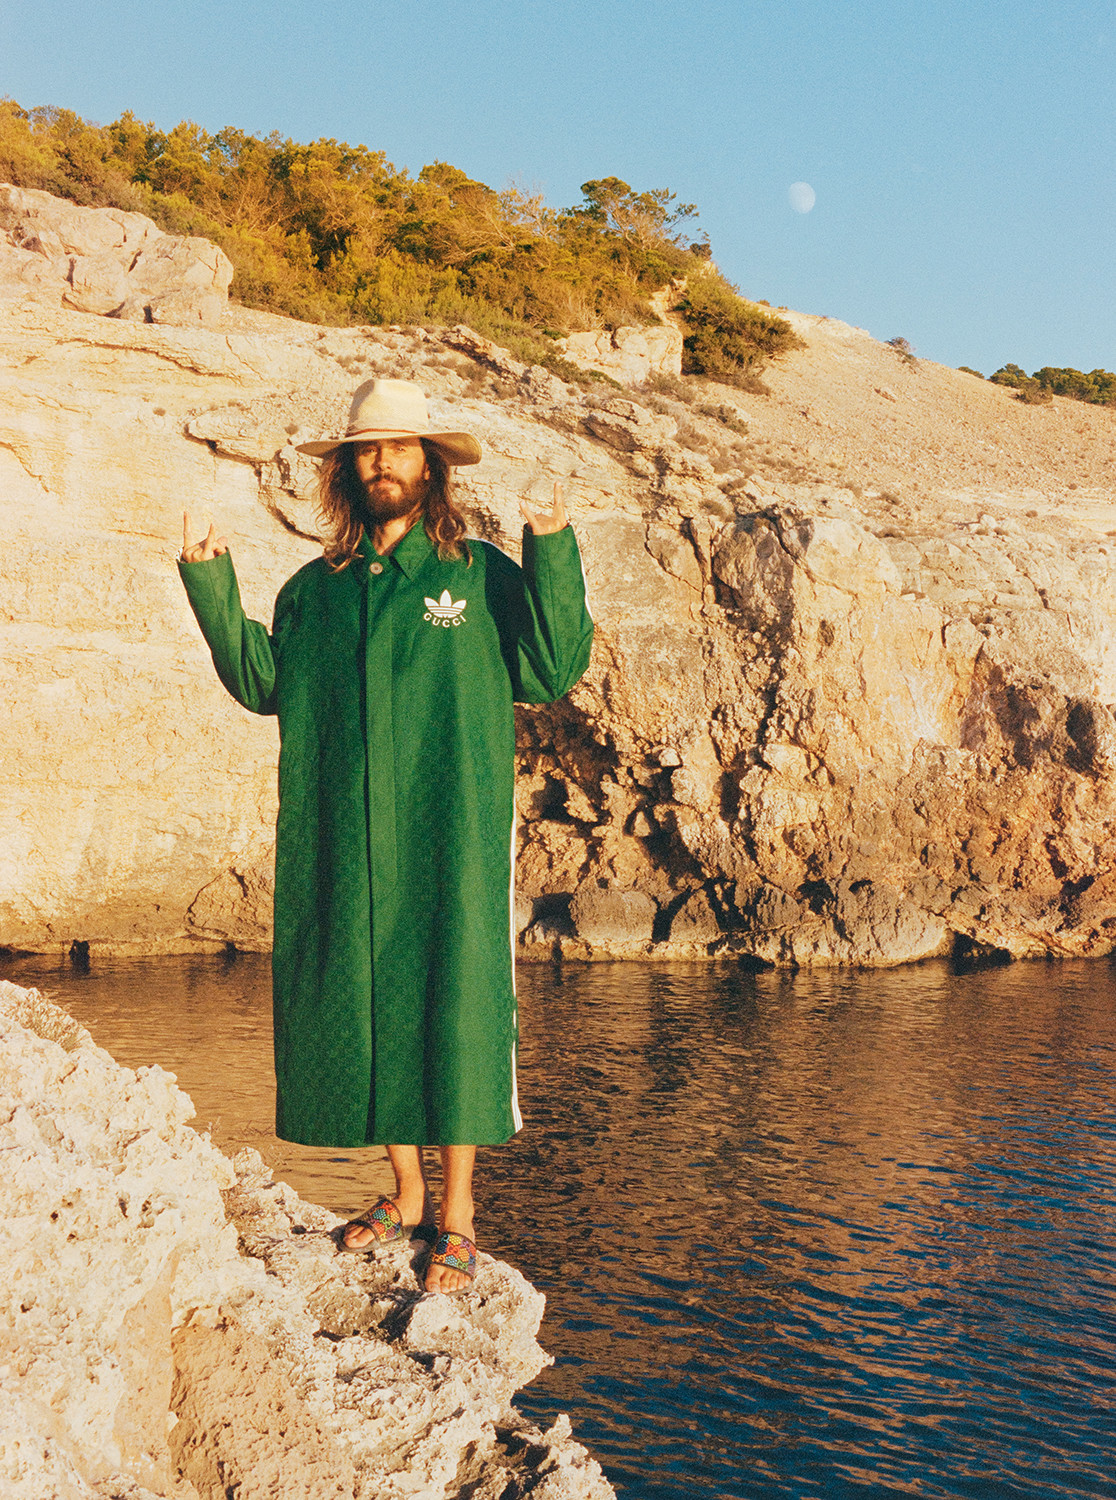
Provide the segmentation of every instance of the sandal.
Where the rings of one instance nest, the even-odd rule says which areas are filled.
[[[463,1273],[469,1278],[465,1285],[441,1294],[452,1296],[459,1296],[471,1290],[476,1276],[476,1246],[467,1236],[454,1231],[443,1231],[437,1238],[427,1263],[427,1269],[433,1265],[440,1265]]]
[[[363,1255],[372,1255],[415,1237],[430,1241],[435,1235],[434,1225],[424,1224],[404,1226],[398,1207],[391,1198],[383,1196],[361,1215],[349,1221],[343,1226],[338,1244],[339,1252]],[[350,1230],[359,1227],[371,1230],[373,1238],[358,1246],[346,1244],[346,1237]]]

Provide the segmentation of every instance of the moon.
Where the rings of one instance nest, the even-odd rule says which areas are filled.
[[[816,193],[810,184],[800,181],[791,184],[788,190],[788,199],[793,210],[800,214],[807,214],[814,208],[816,200]]]

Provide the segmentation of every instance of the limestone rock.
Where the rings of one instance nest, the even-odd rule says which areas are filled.
[[[678,528],[651,521],[647,529],[647,550],[665,571],[700,591],[703,585],[704,577],[701,562],[690,537]]]
[[[704,890],[697,890],[688,896],[675,914],[671,923],[670,936],[673,943],[688,945],[693,944],[702,949],[722,939],[722,929],[708,895]]]
[[[563,404],[567,397],[567,387],[563,381],[542,366],[537,365],[529,366],[515,359],[504,349],[465,326],[461,325],[443,332],[444,343],[449,347],[463,351],[477,361],[516,383],[519,395],[526,401]]]
[[[577,938],[592,948],[613,950],[626,947],[643,948],[650,944],[656,912],[655,902],[641,891],[606,889],[583,885],[574,896],[570,906],[570,915]]]
[[[812,892],[803,904],[775,888],[767,887],[753,901],[751,953],[778,965],[810,966],[854,963],[886,966],[938,955],[948,950],[946,925],[942,918],[884,882],[837,882],[831,887]]]
[[[235,932],[235,946],[241,951],[268,952],[271,946],[274,887],[273,861],[269,852],[256,860],[242,859],[239,864],[221,873],[200,891],[185,914],[189,931],[200,937],[230,943]]]
[[[544,1300],[514,1269],[481,1255],[476,1288],[457,1300],[421,1296],[409,1246],[379,1263],[337,1253],[335,1215],[302,1201],[249,1150],[231,1162],[188,1126],[193,1106],[161,1068],[122,1069],[63,1013],[34,993],[0,981],[0,1144],[6,1167],[0,1183],[0,1238],[7,1296],[0,1322],[0,1491],[11,1500],[89,1500],[110,1495],[140,1500],[208,1500],[212,1496],[404,1497],[470,1494],[541,1493],[604,1500],[614,1492],[561,1418],[544,1434],[515,1412],[511,1397],[548,1362],[535,1339]]]
[[[654,416],[638,403],[620,398],[615,398],[599,403],[588,411],[582,421],[590,433],[611,447],[630,453],[662,445],[673,436],[674,424],[664,418]]]
[[[923,361],[910,369],[859,329],[789,314],[807,345],[766,372],[767,396],[695,382],[691,391],[611,394],[571,387],[468,329],[321,328],[230,308],[221,331],[127,322],[17,300],[0,326],[0,536],[7,560],[0,613],[8,713],[0,730],[0,945],[63,952],[77,939],[93,954],[267,946],[275,803],[276,726],[242,712],[220,689],[172,568],[184,504],[229,534],[249,614],[267,622],[281,582],[317,552],[312,468],[293,445],[343,420],[353,388],[373,373],[419,380],[437,421],[476,431],[485,461],[459,474],[460,495],[476,532],[515,554],[521,530],[519,500],[547,504],[556,478],[564,483],[582,546],[597,634],[591,671],[562,704],[519,710],[518,928],[524,957],[693,956],[699,947],[779,963],[893,963],[980,945],[1019,955],[1110,953],[1116,943],[1116,498],[1111,478],[1109,412],[1062,400],[1026,409],[1000,388]],[[571,903],[583,891],[639,892],[659,914],[611,938],[578,936]],[[80,246],[83,257],[104,255],[134,228],[109,214]],[[11,249],[43,269],[64,250],[44,229],[43,249]],[[683,936],[701,890],[716,921]]]
[[[681,376],[683,336],[680,330],[666,324],[643,326],[623,326],[615,329],[573,333],[559,341],[566,358],[585,369],[598,371],[626,385],[643,385],[654,375]]]
[[[148,217],[119,210],[82,208],[42,191],[0,184],[0,296],[23,295],[78,311],[138,321],[190,326],[216,326],[225,311],[233,267],[222,251],[203,238],[166,235]]]

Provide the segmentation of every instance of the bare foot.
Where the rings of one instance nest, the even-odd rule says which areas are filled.
[[[404,1225],[408,1228],[419,1225],[435,1226],[436,1220],[433,1205],[428,1193],[408,1191],[398,1192],[391,1200],[399,1211]],[[376,1241],[375,1233],[365,1225],[352,1224],[346,1231],[343,1240],[346,1249],[359,1250],[372,1248]]]

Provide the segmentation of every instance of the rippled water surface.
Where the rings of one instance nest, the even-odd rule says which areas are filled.
[[[953,974],[942,964],[882,973],[781,976],[718,968],[603,965],[521,970],[523,1134],[510,1147],[483,1151],[478,1183],[483,1247],[517,1264],[549,1297],[542,1339],[558,1360],[517,1402],[540,1420],[565,1409],[624,1497],[869,1496],[1116,1496],[1116,1127],[1116,974],[1107,963],[1066,963]],[[176,1071],[220,1145],[255,1144],[301,1193],[347,1213],[385,1180],[381,1153],[314,1152],[272,1138],[267,962],[245,959],[105,963],[83,977],[23,959],[2,976],[49,990],[125,1063],[158,1062]]]

